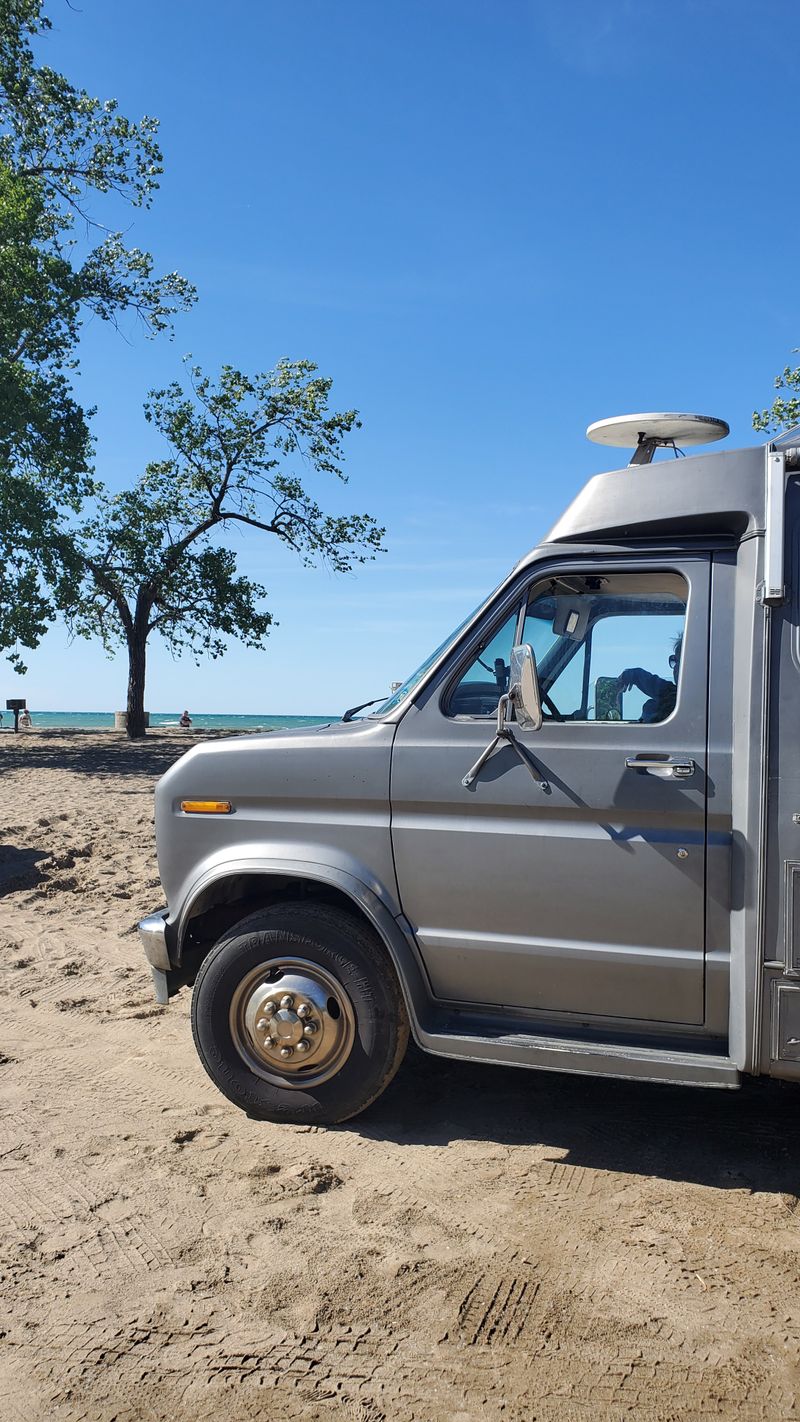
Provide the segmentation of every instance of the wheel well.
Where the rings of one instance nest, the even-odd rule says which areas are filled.
[[[334,886],[316,880],[290,875],[239,874],[211,884],[200,894],[191,909],[183,940],[181,961],[188,982],[192,980],[203,959],[223,934],[236,923],[259,909],[284,901],[302,899],[336,906],[359,918],[375,932],[374,925],[361,906],[347,894]]]

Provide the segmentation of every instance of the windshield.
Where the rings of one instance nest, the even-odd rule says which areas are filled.
[[[370,716],[381,717],[394,710],[420,681],[439,658],[472,621],[488,599],[477,606],[457,627],[424,661],[385,702],[369,713]]]

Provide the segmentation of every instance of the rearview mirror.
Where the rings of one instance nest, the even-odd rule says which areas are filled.
[[[521,644],[511,649],[509,697],[514,707],[517,722],[523,729],[538,730],[542,725],[541,697],[535,657],[532,647],[528,644]]]

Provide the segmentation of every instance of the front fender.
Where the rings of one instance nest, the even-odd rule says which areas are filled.
[[[413,932],[388,889],[346,853],[333,850],[328,845],[326,858],[309,856],[310,846],[281,843],[265,854],[263,846],[240,846],[236,856],[217,854],[201,865],[187,888],[178,913],[167,917],[167,930],[171,958],[179,965],[189,922],[199,901],[208,897],[214,886],[243,875],[262,877],[266,881],[273,877],[288,878],[325,885],[344,895],[368,920],[382,941],[397,972],[414,1036],[418,1041],[431,1007],[431,990]]]
[[[217,849],[193,866],[185,882],[171,901],[168,922],[178,946],[182,943],[188,921],[200,895],[214,883],[243,874],[286,875],[299,878],[308,878],[343,888],[339,881],[340,875],[359,886],[358,897],[350,893],[360,903],[365,896],[382,906],[395,919],[402,912],[392,887],[383,882],[368,865],[346,850],[331,845],[281,840],[277,842],[246,842]]]

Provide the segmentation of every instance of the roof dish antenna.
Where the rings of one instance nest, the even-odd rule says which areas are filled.
[[[650,464],[658,447],[672,448],[677,458],[682,452],[681,446],[703,445],[726,437],[730,432],[728,424],[723,420],[698,414],[652,412],[608,418],[592,423],[586,430],[587,438],[596,443],[608,446],[625,447],[635,446],[629,465]]]

